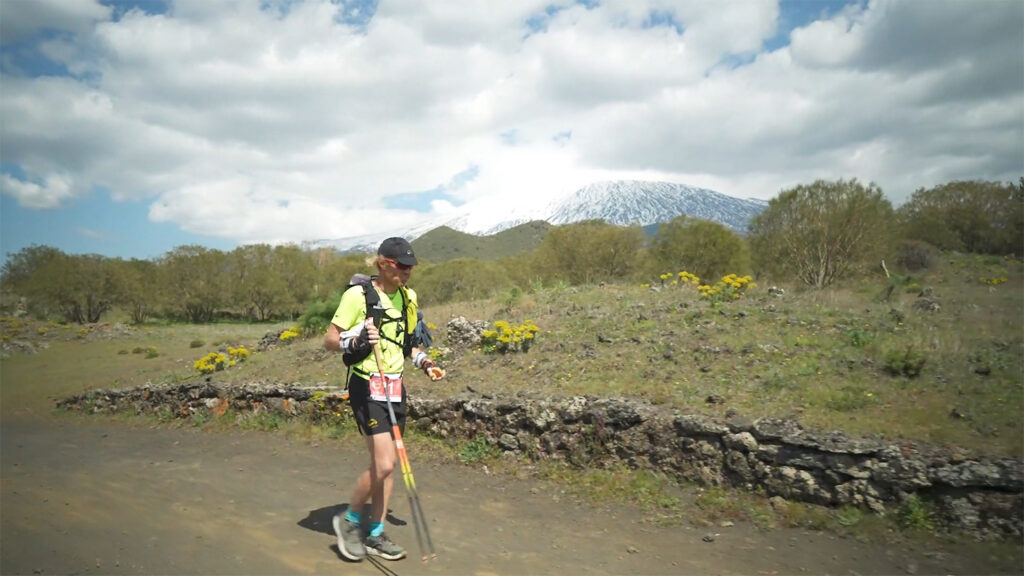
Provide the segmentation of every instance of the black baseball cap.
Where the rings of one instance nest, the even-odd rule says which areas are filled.
[[[402,265],[411,266],[417,265],[418,261],[414,254],[411,244],[403,238],[399,237],[392,237],[384,240],[378,250],[378,254],[386,258],[390,258],[395,260]]]

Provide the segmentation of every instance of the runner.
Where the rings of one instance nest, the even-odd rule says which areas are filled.
[[[373,262],[378,274],[370,279],[379,297],[378,310],[368,310],[363,286],[352,286],[344,293],[325,337],[324,348],[345,353],[347,359],[352,360],[348,384],[350,401],[355,419],[369,451],[369,467],[357,480],[346,512],[333,517],[333,526],[338,538],[339,551],[348,559],[357,561],[370,554],[389,560],[405,558],[406,551],[390,539],[384,531],[384,519],[393,484],[392,473],[396,464],[396,449],[391,435],[387,401],[391,400],[399,429],[404,432],[407,395],[402,380],[406,355],[433,380],[440,380],[445,374],[411,338],[417,315],[416,293],[406,286],[414,266],[418,263],[411,246],[405,239],[394,237],[383,241]],[[372,500],[368,532],[364,539],[361,527],[363,506]],[[378,343],[381,351],[383,378],[379,372],[372,350]]]

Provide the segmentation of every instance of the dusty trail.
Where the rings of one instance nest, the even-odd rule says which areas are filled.
[[[205,432],[192,429],[148,428],[77,417],[17,417],[0,421],[0,572],[7,574],[625,574],[952,574],[1021,573],[1020,557],[995,556],[975,548],[938,546],[922,549],[872,545],[819,533],[794,530],[758,531],[747,525],[713,529],[720,534],[712,543],[702,541],[707,529],[643,525],[629,509],[595,510],[521,480],[488,474],[476,469],[417,460],[415,445],[409,451],[439,558],[428,565],[413,559],[379,564],[345,562],[336,551],[329,516],[347,501],[349,486],[366,459],[358,441],[310,443],[259,432]],[[416,556],[416,542],[399,479],[386,530]]]

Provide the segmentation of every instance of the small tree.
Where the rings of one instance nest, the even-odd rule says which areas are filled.
[[[119,302],[127,308],[131,316],[133,323],[140,324],[145,322],[149,317],[163,302],[163,290],[158,268],[155,261],[132,259],[128,261],[118,260],[114,262],[116,277],[116,282],[120,288],[120,295]]]
[[[91,255],[61,255],[39,271],[39,278],[42,282],[40,294],[59,309],[66,320],[80,324],[98,322],[103,314],[108,311],[120,296],[120,287],[116,281],[115,261],[92,253]]]
[[[875,184],[864,186],[854,179],[833,182],[819,181],[784,191],[770,201],[768,208],[752,220],[750,242],[758,266],[767,271],[795,276],[804,283],[818,288],[827,286],[840,278],[856,264],[880,260],[889,243],[894,221],[893,207]]]
[[[52,311],[58,308],[57,303],[48,289],[50,283],[60,280],[55,274],[66,255],[59,249],[47,246],[32,245],[9,255],[0,272],[0,281],[3,285],[4,292],[19,297],[25,297],[29,312],[38,317],[45,317]]]
[[[573,284],[585,284],[606,281],[619,281],[632,276],[637,271],[639,255],[643,245],[643,231],[638,227],[623,227],[612,225],[600,220],[590,220],[551,228],[537,251],[536,266],[548,280],[565,280]]]
[[[96,323],[103,314],[109,310],[120,295],[121,287],[117,281],[116,264],[113,260],[97,255],[68,255],[57,249],[44,246],[32,246],[12,255],[3,268],[4,289],[28,297],[30,310],[38,317],[42,318],[59,311],[66,321],[80,323]]]
[[[274,267],[273,274],[281,279],[285,286],[282,299],[283,308],[290,318],[296,318],[301,315],[308,299],[314,295],[316,268],[314,258],[300,247],[293,244],[275,246],[273,253],[273,259]]]
[[[229,269],[226,264],[227,257],[225,253],[196,245],[178,246],[165,255],[159,263],[170,295],[171,305],[176,313],[181,314],[191,322],[200,323],[213,321],[215,310],[226,302],[228,292],[226,288],[230,281],[225,272]]]
[[[702,278],[716,278],[732,273],[746,273],[750,266],[750,253],[745,241],[739,236],[719,223],[706,220],[696,219],[681,215],[659,227],[648,252],[650,272],[654,274],[669,272],[673,273],[685,270]]]
[[[283,307],[287,287],[286,280],[276,269],[273,248],[267,244],[252,244],[238,247],[228,254],[227,260],[229,287],[234,305],[242,307],[246,315],[251,319],[259,321],[269,320],[273,314]]]
[[[1024,177],[1018,185],[981,181],[955,181],[929,189],[919,189],[897,212],[904,238],[923,241],[942,249],[993,254],[1019,254],[1024,247]]]
[[[490,296],[495,292],[511,285],[504,275],[502,267],[494,261],[480,260],[469,258],[460,258],[434,265],[425,265],[417,272],[412,281],[421,305],[431,305],[454,301],[466,301]]]

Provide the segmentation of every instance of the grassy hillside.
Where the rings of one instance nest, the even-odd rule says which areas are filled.
[[[943,256],[934,269],[909,278],[885,301],[877,300],[889,284],[884,276],[859,278],[823,291],[799,291],[788,285],[783,296],[770,295],[767,285],[749,288],[740,298],[713,305],[688,284],[649,288],[638,285],[576,287],[550,286],[527,293],[512,291],[492,299],[427,307],[426,318],[437,326],[435,344],[450,372],[447,380],[429,384],[420,373],[411,374],[413,393],[447,395],[471,389],[479,394],[525,392],[538,395],[592,394],[641,398],[685,412],[751,420],[764,416],[797,418],[807,428],[959,446],[984,453],[1024,456],[1024,267],[1018,260],[950,254]],[[341,384],[346,370],[337,354],[323,352],[320,338],[296,339],[266,352],[255,352],[260,335],[287,325],[144,326],[135,328],[104,325],[83,328],[5,319],[0,324],[7,357],[2,360],[2,406],[5,412],[15,408],[48,409],[56,396],[99,387],[123,387],[155,382],[203,381],[192,364],[209,352],[241,344],[254,352],[247,360],[213,376],[218,380]],[[507,321],[514,327],[532,321],[540,329],[529,352],[489,353],[484,349],[454,350],[446,348],[447,322],[455,315],[486,322]],[[22,352],[11,342],[30,342],[39,347],[36,355]]]
[[[1017,260],[953,254],[943,257],[935,269],[906,279],[887,301],[878,301],[890,282],[883,276],[855,279],[824,291],[787,288],[784,296],[769,295],[767,286],[755,286],[738,299],[713,306],[691,285],[669,285],[657,291],[639,286],[561,287],[484,302],[445,305],[426,312],[439,326],[454,314],[473,319],[508,320],[513,326],[531,319],[541,329],[529,353],[489,354],[474,351],[449,358],[451,378],[430,388],[441,395],[471,387],[480,393],[524,391],[544,395],[594,394],[639,397],[686,412],[748,420],[766,416],[795,418],[808,428],[960,446],[982,452],[1021,456],[1024,452],[1024,291],[1024,266]]]
[[[459,258],[475,258],[485,260],[494,260],[531,251],[539,247],[551,225],[543,221],[531,221],[490,236],[477,236],[457,231],[445,226],[432,230],[416,239],[412,243],[417,255],[427,261],[437,263]]]

